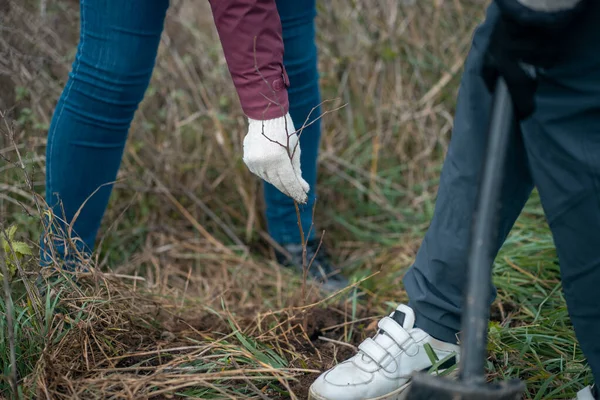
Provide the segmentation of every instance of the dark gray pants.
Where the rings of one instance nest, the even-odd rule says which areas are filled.
[[[505,181],[502,192],[501,229],[497,243],[498,251],[536,185],[554,238],[561,267],[562,282],[570,316],[583,351],[598,382],[600,382],[600,304],[597,292],[600,288],[600,52],[598,46],[600,42],[600,2],[595,1],[585,20],[577,26],[578,42],[572,46],[573,55],[559,66],[546,71],[539,71],[539,87],[536,96],[537,109],[534,115],[522,123],[511,138]],[[443,168],[434,216],[413,264],[404,278],[404,284],[417,317],[417,325],[434,336],[447,341],[454,341],[459,330],[465,283],[472,214],[475,206],[479,178],[485,149],[491,98],[479,74],[484,50],[488,42],[491,26],[498,16],[498,9],[493,5],[488,8],[485,22],[476,30],[460,87],[452,138]]]

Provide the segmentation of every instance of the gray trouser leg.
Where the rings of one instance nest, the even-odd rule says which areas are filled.
[[[460,319],[462,307],[473,211],[475,207],[481,168],[486,147],[488,124],[491,106],[491,97],[479,73],[483,59],[483,51],[487,45],[492,23],[498,16],[497,8],[493,5],[488,8],[486,20],[475,32],[471,49],[467,59],[460,87],[452,137],[441,174],[434,215],[417,255],[414,265],[409,269],[404,278],[404,284],[410,299],[409,305],[415,310],[417,325],[433,336],[445,341],[456,341],[456,334],[460,328]],[[501,229],[497,244],[499,249],[521,211],[531,192],[533,186],[525,160],[523,143],[519,132],[515,132],[511,139],[504,185],[502,190]]]
[[[600,39],[600,2],[594,2],[576,28],[570,56],[558,66],[546,71],[540,71],[535,113],[520,125],[512,140],[505,181],[502,193],[501,228],[497,243],[499,249],[530,193],[533,181],[538,189],[556,246],[561,268],[562,283],[569,312],[578,340],[597,381],[600,377],[600,306],[597,293],[600,287],[600,52],[596,49]],[[478,74],[491,21],[498,16],[495,7],[489,6],[487,20],[476,32],[461,85],[452,140],[442,173],[434,217],[413,265],[404,277],[405,286],[417,315],[416,324],[433,336],[452,342],[459,329],[471,226],[471,218],[475,203],[478,179],[484,151],[491,98]]]
[[[523,137],[534,182],[538,189],[544,210],[554,239],[561,268],[561,279],[571,321],[582,350],[593,372],[596,382],[600,384],[600,301],[598,295],[600,288],[600,53],[597,48],[600,41],[600,2],[594,2],[587,14],[587,20],[580,23],[576,35],[579,40],[571,57],[559,66],[540,75],[537,101],[537,110],[533,117],[522,124]]]

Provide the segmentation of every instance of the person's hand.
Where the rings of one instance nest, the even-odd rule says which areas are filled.
[[[530,116],[535,108],[534,96],[537,88],[536,68],[551,68],[568,56],[569,44],[573,37],[571,28],[578,18],[584,11],[589,0],[574,1],[572,8],[558,8],[554,10],[537,9],[533,6],[527,7],[517,0],[494,0],[500,11],[500,16],[493,28],[489,43],[486,51],[482,73],[489,90],[493,91],[496,80],[499,75],[505,79],[514,104],[517,117],[522,120]]]
[[[534,95],[537,88],[537,81],[533,74],[535,70],[531,68],[527,69],[526,64],[532,66],[550,66],[556,53],[553,49],[548,47],[548,41],[538,35],[536,31],[519,25],[501,15],[494,26],[484,58],[482,73],[489,91],[493,93],[495,84],[499,76],[503,76],[512,99],[516,115],[519,120],[527,119],[535,110]],[[536,64],[531,63],[536,60]]]
[[[306,203],[310,186],[302,177],[300,162],[300,152],[299,139],[289,112],[285,116],[278,118],[264,121],[249,119],[249,128],[243,143],[244,147],[243,160],[251,172],[268,182],[285,194],[302,204]]]

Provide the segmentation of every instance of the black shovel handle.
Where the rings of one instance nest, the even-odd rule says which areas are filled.
[[[498,215],[500,211],[500,194],[504,177],[506,156],[511,134],[514,132],[515,117],[512,101],[504,79],[499,78],[496,85],[489,128],[489,135],[474,218],[468,263],[468,279],[464,302],[464,311],[462,317],[461,352],[460,371],[459,379],[466,384],[483,385],[485,381],[485,361],[487,357],[487,337],[489,318],[492,270],[496,249],[498,230]]]
[[[505,169],[506,156],[511,134],[515,126],[515,115],[511,98],[504,80],[500,78],[497,82],[494,94],[487,146],[474,217],[468,264],[468,279],[462,318],[461,353],[459,365],[459,379],[455,380],[422,372],[413,373],[411,386],[406,395],[406,399],[417,400],[519,400],[526,386],[517,379],[486,385],[485,370],[485,363],[487,356],[487,337],[489,317],[492,270],[499,226],[497,217],[500,210],[500,196]]]

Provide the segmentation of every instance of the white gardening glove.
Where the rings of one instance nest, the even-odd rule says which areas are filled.
[[[307,194],[310,188],[309,184],[302,178],[300,163],[300,149],[298,136],[289,112],[285,116],[264,121],[249,119],[249,125],[248,132],[243,142],[244,148],[243,160],[251,172],[270,183],[282,192],[303,205],[307,200]],[[293,159],[290,158],[293,153]]]

